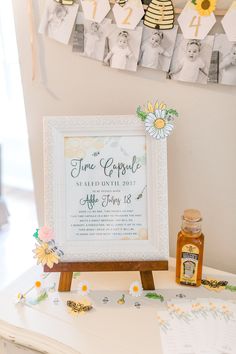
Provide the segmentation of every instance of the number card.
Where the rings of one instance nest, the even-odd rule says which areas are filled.
[[[112,10],[115,18],[116,23],[119,28],[131,29],[135,29],[135,28],[143,17],[144,13],[142,2],[139,0],[128,0],[124,6],[120,6],[117,2],[114,6]]]
[[[229,9],[223,18],[221,22],[225,32],[227,36],[229,41],[236,41],[236,25],[235,27],[236,19],[236,1],[234,1],[231,5]]]
[[[110,10],[110,5],[109,0],[81,0],[81,3],[85,19],[96,22],[101,23]]]
[[[215,16],[213,12],[208,16],[201,16],[197,10],[195,8],[194,4],[189,1],[184,8],[181,13],[178,19],[178,22],[182,31],[184,38],[189,39],[197,39],[201,40],[205,38],[215,23],[216,21]]]
[[[64,254],[62,261],[107,261],[168,260],[167,180],[166,175],[166,141],[158,141],[146,134],[143,123],[138,120],[136,116],[116,116],[112,117],[48,117],[45,121],[45,138],[46,152],[45,156],[46,224],[53,228],[55,232],[55,240]]]

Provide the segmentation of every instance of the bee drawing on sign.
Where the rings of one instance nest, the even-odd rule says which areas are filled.
[[[92,155],[93,157],[97,157],[100,153],[99,151],[97,152],[92,153]]]
[[[144,20],[144,25],[148,27],[153,29],[168,30],[172,29],[174,26],[174,8],[171,0],[151,0],[145,13]]]

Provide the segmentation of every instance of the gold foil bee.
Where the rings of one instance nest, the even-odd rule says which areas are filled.
[[[120,5],[122,7],[126,6],[125,5],[128,0],[116,0],[116,3]]]
[[[55,0],[56,2],[62,5],[73,5],[75,2],[75,0]]]

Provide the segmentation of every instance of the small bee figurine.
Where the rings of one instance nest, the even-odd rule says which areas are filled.
[[[222,281],[212,280],[202,279],[201,283],[203,284],[201,285],[206,285],[210,287],[210,288],[214,288],[214,289],[227,286],[228,282],[226,281]]]
[[[103,304],[107,304],[109,301],[108,297],[104,297],[102,300]]]
[[[67,305],[71,310],[72,312],[77,313],[86,312],[90,311],[93,307],[92,305],[85,305],[79,302],[74,301],[70,300],[67,301]]]
[[[50,240],[48,243],[49,247],[49,249],[51,252],[55,252],[59,257],[62,257],[64,254],[64,252],[57,247],[55,242],[54,240]]]
[[[125,304],[125,296],[126,295],[122,294],[122,297],[117,300],[117,303],[121,305]]]

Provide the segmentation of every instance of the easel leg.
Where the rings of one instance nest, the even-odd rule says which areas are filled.
[[[61,272],[60,275],[60,277],[58,289],[59,292],[63,292],[70,291],[71,289],[72,278],[73,276],[73,272]]]
[[[141,280],[142,284],[144,290],[155,290],[155,288],[153,276],[152,271],[140,271]]]

